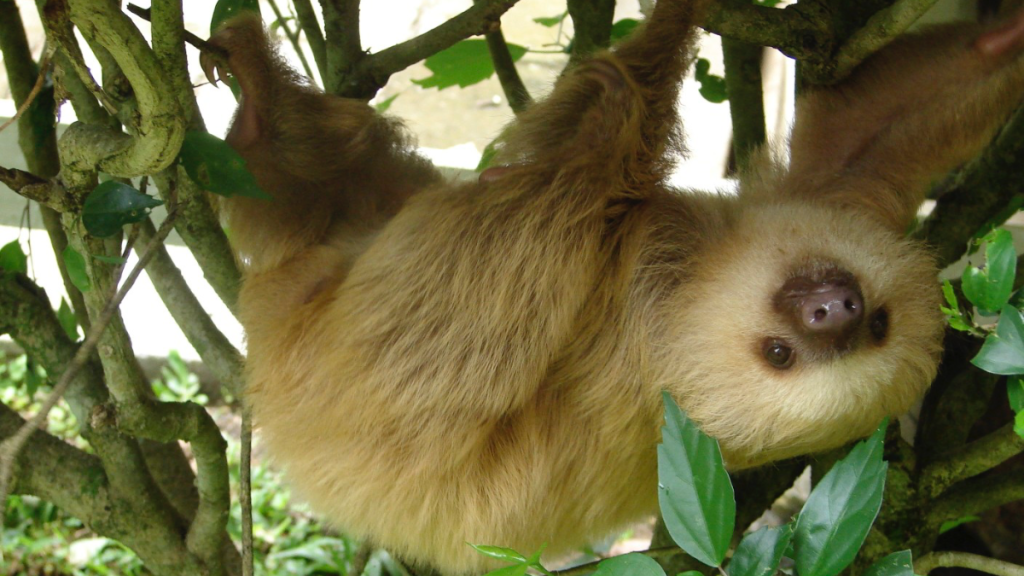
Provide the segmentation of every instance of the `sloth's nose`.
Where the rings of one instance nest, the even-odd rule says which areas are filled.
[[[847,336],[858,326],[863,316],[863,299],[857,290],[850,286],[832,285],[806,294],[798,307],[799,321],[802,327],[806,329],[811,336],[834,338]]]

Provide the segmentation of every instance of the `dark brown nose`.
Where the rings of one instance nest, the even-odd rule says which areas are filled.
[[[846,271],[832,269],[822,273],[801,274],[786,281],[774,298],[775,309],[786,318],[806,345],[821,351],[843,352],[849,349],[852,339],[864,317],[864,301],[855,278]]]
[[[811,334],[830,335],[837,336],[849,332],[859,324],[863,315],[863,301],[861,296],[853,287],[827,284],[806,294],[794,312],[799,315],[799,324]]]

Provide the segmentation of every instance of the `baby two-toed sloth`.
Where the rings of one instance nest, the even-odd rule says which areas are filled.
[[[661,0],[647,26],[610,52],[600,53],[560,78],[551,96],[519,117],[509,131],[502,164],[471,184],[446,182],[414,151],[400,125],[360,102],[323,95],[282,64],[255,18],[238,17],[211,40],[226,50],[244,96],[228,137],[274,202],[234,197],[223,202],[222,213],[246,273],[239,310],[248,335],[248,398],[267,448],[313,508],[356,537],[366,537],[409,561],[460,574],[484,568],[488,562],[464,543],[499,544],[530,552],[546,542],[555,554],[608,534],[656,510],[656,445],[662,420],[661,391],[666,389],[706,432],[717,438],[732,470],[836,446],[873,431],[883,416],[903,412],[925,390],[935,373],[943,330],[934,265],[923,248],[903,237],[930,182],[980,151],[1017,103],[1024,81],[1022,21],[998,30],[965,25],[895,41],[836,87],[811,92],[799,105],[789,166],[762,159],[744,179],[738,197],[672,189],[666,183],[671,154],[683,149],[675,107],[678,85],[689,63],[699,2]]]

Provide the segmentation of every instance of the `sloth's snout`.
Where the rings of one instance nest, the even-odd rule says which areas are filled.
[[[818,289],[807,294],[795,311],[799,314],[799,325],[811,335],[845,339],[860,323],[863,316],[863,299],[859,292],[852,287],[827,284]]]

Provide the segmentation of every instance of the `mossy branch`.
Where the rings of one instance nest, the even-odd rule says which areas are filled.
[[[928,526],[936,529],[944,522],[975,514],[1012,502],[1024,499],[1024,476],[1017,470],[1009,470],[996,474],[991,474],[961,482],[939,498],[932,501],[927,512],[926,521]]]
[[[722,36],[722,45],[725,68],[725,78],[733,130],[733,141],[732,146],[737,168],[742,171],[747,167],[751,153],[766,142],[766,134],[761,67],[763,50],[761,46]]]
[[[929,465],[924,469],[920,483],[923,493],[931,497],[937,496],[956,483],[991,469],[1012,457],[1024,452],[1024,439],[1015,432],[1012,424],[1007,424],[998,430],[950,452]]]
[[[935,4],[936,0],[899,0],[888,7],[879,11],[869,19],[867,23],[857,31],[844,43],[836,57],[834,73],[831,80],[837,82],[843,79],[864,59],[882,48],[906,30]]]
[[[300,27],[305,35],[321,78],[325,78],[327,68],[326,45],[324,37],[310,0],[292,0]]]
[[[937,568],[964,568],[998,576],[1024,576],[1024,566],[1017,565],[992,558],[964,552],[932,552],[921,557],[914,561],[914,574],[926,576],[933,570]]]
[[[384,83],[379,84],[369,95],[360,94],[362,79],[353,76],[353,72],[366,56],[361,43],[359,9],[359,0],[322,0],[321,5],[323,10],[324,26],[326,41],[326,74],[324,78],[324,84],[326,92],[346,96],[371,98]]]
[[[567,0],[567,6],[568,12],[573,21],[574,35],[571,58],[572,62],[577,62],[595,52],[608,47],[613,23],[615,0]]]

